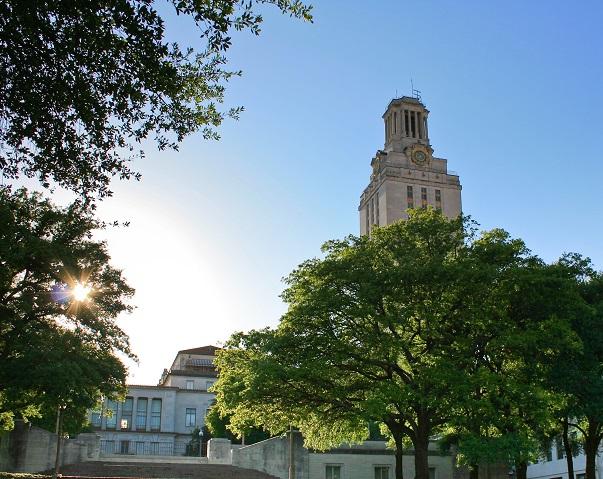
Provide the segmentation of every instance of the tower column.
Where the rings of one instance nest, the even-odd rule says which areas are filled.
[[[428,125],[427,118],[425,115],[424,119],[425,137],[425,139],[429,139],[428,129]]]

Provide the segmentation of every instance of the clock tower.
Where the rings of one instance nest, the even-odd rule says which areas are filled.
[[[428,119],[429,112],[419,98],[402,96],[390,102],[383,116],[385,139],[384,149],[377,151],[371,162],[372,172],[369,184],[361,195],[359,209],[361,235],[369,234],[373,226],[384,226],[401,219],[408,219],[408,208],[424,208],[431,206],[450,218],[457,217],[461,212],[461,187],[458,175],[447,169],[447,160],[435,157],[429,140]]]

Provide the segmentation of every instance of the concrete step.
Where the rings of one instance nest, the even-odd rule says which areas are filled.
[[[151,478],[206,479],[276,479],[275,477],[258,471],[240,468],[228,465],[200,464],[147,463],[92,461],[82,463],[63,466],[60,471],[63,477],[68,476],[107,478]]]
[[[109,455],[101,454],[99,460],[103,462],[120,463],[153,463],[176,464],[207,464],[208,461],[207,457],[177,456],[153,456],[131,455],[132,456],[124,455]]]

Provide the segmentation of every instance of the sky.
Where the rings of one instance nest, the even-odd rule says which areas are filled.
[[[392,98],[411,94],[411,79],[429,110],[429,134],[436,156],[448,159],[448,167],[461,175],[463,210],[486,228],[500,227],[525,240],[529,248],[549,262],[567,250],[589,255],[599,269],[603,268],[601,205],[603,108],[603,3],[598,0],[574,2],[509,0],[504,2],[441,0],[314,0],[314,23],[305,23],[282,15],[274,8],[264,8],[263,34],[236,33],[228,55],[232,69],[243,69],[243,76],[228,83],[224,107],[245,106],[241,119],[224,121],[219,141],[205,141],[199,134],[186,138],[178,152],[158,152],[149,145],[146,159],[133,165],[144,176],[141,182],[114,183],[114,197],[102,203],[98,211],[104,218],[130,221],[130,226],[105,232],[114,265],[120,268],[136,291],[134,313],[118,318],[140,360],[130,364],[130,384],[155,384],[178,350],[224,342],[233,332],[276,325],[286,307],[278,297],[284,286],[281,279],[304,260],[319,255],[323,241],[359,233],[358,208],[360,194],[369,182],[371,158],[384,142],[381,116]],[[185,19],[177,18],[164,6],[170,39],[188,44],[198,43],[197,31]]]

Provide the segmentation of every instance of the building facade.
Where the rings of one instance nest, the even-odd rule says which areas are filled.
[[[431,206],[451,218],[457,217],[461,212],[461,185],[457,174],[448,170],[446,159],[435,157],[429,140],[428,118],[429,112],[419,98],[403,96],[390,102],[383,116],[385,142],[383,150],[378,150],[371,162],[372,171],[369,184],[361,195],[359,209],[361,235],[368,234],[374,226],[383,226],[408,217],[408,209]]]
[[[568,479],[568,474],[567,463],[563,446],[561,441],[557,440],[552,442],[551,446],[545,451],[545,455],[538,460],[540,461],[528,465],[527,474],[527,479]],[[578,451],[573,458],[574,475],[575,479],[585,479],[586,475],[586,458],[583,452]],[[600,452],[596,459],[596,472],[597,478],[603,478],[603,456]]]
[[[100,410],[92,411],[90,417],[92,426],[101,437],[101,454],[148,455],[199,455],[199,451],[191,449],[192,434],[197,429],[202,429],[205,423],[205,416],[216,395],[208,391],[215,381],[217,376],[213,361],[217,349],[214,345],[196,348],[179,351],[169,369],[165,369],[157,386],[141,385],[128,385],[127,395],[123,402],[105,400]]]

